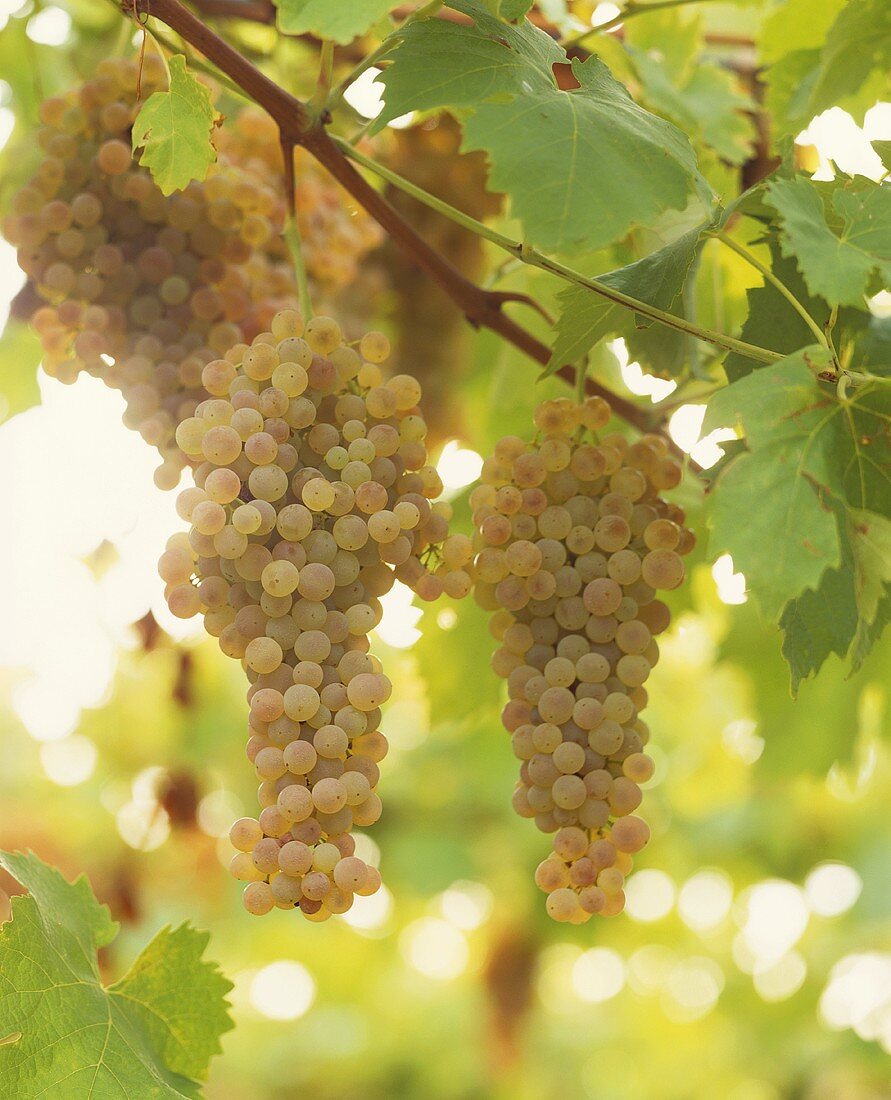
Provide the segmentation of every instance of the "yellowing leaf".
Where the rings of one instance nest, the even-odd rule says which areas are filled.
[[[156,92],[147,100],[135,120],[132,133],[132,146],[135,154],[140,148],[139,162],[149,169],[155,182],[165,195],[184,188],[193,180],[203,180],[216,157],[211,136],[217,117],[209,89],[188,72],[183,55],[174,55],[169,61],[170,85],[168,90]]]

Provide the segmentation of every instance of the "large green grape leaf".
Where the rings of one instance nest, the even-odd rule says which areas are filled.
[[[364,34],[396,5],[393,0],[319,0],[275,0],[278,11],[278,28],[286,34],[311,34],[343,44],[348,44],[358,36]]]
[[[377,126],[413,109],[451,108],[464,110],[464,149],[486,151],[490,164],[490,186],[510,195],[513,213],[521,220],[527,240],[547,250],[595,249],[611,242],[635,225],[652,224],[664,211],[685,206],[693,186],[704,196],[708,186],[698,174],[694,154],[685,136],[670,123],[640,108],[597,57],[571,61],[572,73],[579,86],[570,92],[559,89],[552,66],[567,63],[566,54],[550,37],[527,22],[517,26],[496,20],[474,3],[463,0],[452,5],[475,18],[473,26],[432,19],[419,21],[407,27],[379,80],[384,85],[385,105]]]
[[[168,90],[155,92],[146,102],[135,119],[132,131],[132,146],[135,153],[141,149],[139,161],[149,169],[155,182],[165,195],[184,188],[193,180],[203,180],[217,156],[210,137],[218,118],[208,88],[188,72],[184,56],[176,54],[169,59],[170,84]]]
[[[0,338],[0,414],[1,421],[38,403],[41,398],[35,374],[41,358],[41,347],[38,339],[28,326],[10,318]]]
[[[632,346],[634,331],[653,324],[649,320],[582,287],[570,286],[559,294],[561,313],[556,325],[556,338],[548,371],[553,372],[566,363],[576,362],[601,340],[611,336],[625,336]],[[679,313],[685,284],[706,227],[702,224],[655,252],[629,265],[601,276],[599,280],[608,286],[670,313]],[[676,369],[681,363],[684,337],[660,326],[660,333],[665,345],[659,366],[664,370]]]
[[[156,1100],[199,1096],[197,1082],[205,1076],[210,1057],[219,1051],[219,1036],[232,1026],[224,999],[231,986],[213,963],[201,961],[209,936],[186,926],[163,930],[150,942],[122,979],[107,988],[101,983],[96,951],[114,941],[118,928],[106,907],[98,903],[83,875],[71,884],[32,853],[0,853],[0,864],[30,892],[12,899],[12,919],[0,932],[0,1073],[5,1095],[18,1100],[57,1100],[78,1095],[97,1100]]]
[[[776,179],[766,188],[766,200],[777,212],[781,227],[781,243],[784,253],[795,258],[811,293],[821,297],[832,305],[862,306],[872,274],[877,270],[886,282],[891,282],[891,190],[861,178],[844,182],[830,191],[825,201],[817,187],[803,176],[792,179]]]
[[[721,425],[740,425],[746,433],[748,449],[723,467],[713,487],[710,515],[712,553],[730,552],[768,616],[778,618],[786,603],[808,589],[816,589],[827,569],[841,566],[842,550],[835,513],[843,512],[856,529],[858,509],[891,516],[891,444],[887,427],[891,414],[891,395],[881,383],[865,386],[843,401],[828,386],[819,382],[815,374],[830,363],[827,352],[817,346],[801,350],[777,363],[758,370],[720,391],[709,403],[704,430]]]

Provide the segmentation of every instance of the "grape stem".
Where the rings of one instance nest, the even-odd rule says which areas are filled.
[[[324,107],[331,91],[333,82],[334,44],[331,40],[324,39],[321,46],[319,70],[316,87],[307,105],[315,112],[319,114]]]
[[[777,290],[800,316],[822,346],[831,351],[830,343],[825,332],[818,324],[801,302],[778,277],[747,248],[736,241],[722,229],[712,235],[742,258],[751,266],[761,274],[763,278]]]
[[[576,401],[580,406],[585,398],[586,380],[588,368],[588,355],[581,359],[576,367],[576,381],[575,385],[576,391]]]
[[[705,2],[707,0],[655,0],[649,3],[638,3],[633,0],[629,0],[625,7],[616,15],[603,23],[591,27],[562,43],[566,49],[578,46],[593,35],[609,32],[634,17],[652,12]]]
[[[552,353],[545,344],[503,312],[503,305],[518,296],[484,289],[475,284],[426,241],[356,169],[346,157],[361,158],[347,143],[334,139],[325,129],[322,119],[313,119],[305,104],[273,81],[177,0],[136,0],[137,10],[164,23],[239,86],[246,95],[269,113],[279,127],[282,143],[303,146],[387,232],[400,249],[443,288],[464,313],[471,326],[490,328],[538,363],[547,367]],[[417,198],[523,259],[655,320],[766,363],[782,357],[777,354],[698,327],[587,278],[521,244],[508,239],[411,184]],[[643,432],[658,430],[662,419],[589,378],[585,386],[588,393],[605,398],[618,415]],[[571,384],[575,381],[575,370],[568,363],[554,373]],[[127,17],[133,11],[131,0],[112,0]]]
[[[302,241],[295,215],[292,213],[286,218],[283,231],[283,237],[288,248],[294,268],[297,286],[300,315],[306,322],[314,316],[310,296],[309,284],[302,246]],[[293,158],[293,148],[289,151]]]
[[[769,363],[783,358],[780,354],[710,330],[623,293],[595,278],[586,277],[579,272],[545,255],[525,242],[516,241],[441,200],[358,151],[342,139],[333,136],[332,140],[345,155],[426,205],[513,255],[519,261],[544,270],[566,281],[589,290],[617,304],[669,327],[759,362]]]

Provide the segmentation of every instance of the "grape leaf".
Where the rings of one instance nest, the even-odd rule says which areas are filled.
[[[570,286],[558,295],[561,313],[556,325],[556,340],[547,373],[552,373],[564,364],[576,362],[593,346],[605,337],[622,335],[632,341],[635,328],[649,327],[653,322],[582,287]],[[600,282],[667,312],[678,313],[685,284],[706,227],[702,224],[655,252],[629,265],[599,277]],[[660,335],[664,336],[665,358],[659,362],[663,369],[678,364],[674,352],[683,347],[684,337],[660,326]]]
[[[511,22],[515,22],[523,18],[533,5],[534,0],[500,0],[498,12],[501,18]]]
[[[748,312],[740,334],[743,341],[788,355],[813,342],[813,333],[802,318],[790,305],[787,299],[771,283],[766,282],[747,290]],[[808,293],[794,258],[783,257],[775,237],[769,240],[771,270],[820,324],[830,317],[830,308],[822,299],[812,298]],[[724,361],[724,368],[729,380],[733,382],[759,368],[757,364],[739,353],[731,352]]]
[[[396,5],[392,0],[275,0],[278,11],[278,28],[286,34],[311,34],[345,45],[366,32]]]
[[[781,244],[786,256],[795,256],[810,291],[833,305],[862,305],[873,272],[878,270],[886,281],[891,281],[891,190],[859,178],[833,188],[828,196],[827,205],[833,225],[827,220],[827,210],[820,192],[808,179],[799,176],[793,179],[777,179],[766,188],[766,201],[777,211],[782,229]]]
[[[870,142],[873,148],[879,156],[883,166],[887,171],[891,172],[891,140],[874,139]]]
[[[624,42],[631,54],[644,53],[659,62],[674,84],[683,84],[693,73],[703,42],[703,22],[700,14],[690,7],[674,9],[661,10],[655,8],[647,13],[647,18],[629,21],[625,29]]]
[[[516,26],[493,19],[474,2],[457,0],[453,6],[476,19],[471,26],[439,20],[421,20],[406,28],[400,45],[389,54],[390,66],[377,78],[384,86],[385,106],[376,127],[412,109],[465,108],[464,149],[488,152],[491,188],[506,192],[530,242],[548,250],[595,249],[615,240],[634,225],[650,224],[666,210],[685,206],[692,186],[704,197],[709,188],[697,171],[694,154],[685,136],[671,124],[638,106],[597,57],[571,61],[571,72],[580,87],[566,92],[557,87],[552,66],[568,64],[566,54],[550,37],[527,22]]]
[[[891,518],[861,509],[852,509],[849,514],[850,532],[850,541],[854,559],[855,597],[861,619],[870,624],[875,620],[880,603],[884,596],[886,584],[891,583]]]
[[[811,0],[787,0],[784,4],[776,9],[765,19],[758,37],[759,57],[764,62],[771,62],[793,51],[810,50],[814,49],[819,51],[827,40],[829,29],[841,9],[845,6],[846,0],[821,0],[817,5]]]
[[[730,552],[748,580],[766,614],[777,619],[787,601],[818,585],[826,569],[841,565],[842,549],[833,510],[865,509],[884,515],[891,514],[891,446],[886,425],[891,417],[891,397],[880,384],[867,385],[843,402],[828,388],[819,383],[814,372],[830,362],[826,351],[812,346],[756,371],[720,391],[710,401],[703,430],[737,423],[744,428],[749,449],[726,465],[715,482],[710,511],[712,553]]]
[[[792,691],[795,696],[803,680],[816,674],[831,654],[844,658],[848,652],[857,628],[858,618],[854,597],[853,576],[849,563],[845,563],[839,568],[830,568],[825,571],[816,589],[808,589],[786,605],[779,624],[784,634],[782,652],[790,668]]]
[[[848,0],[827,33],[810,94],[809,109],[813,115],[835,105],[849,95],[858,91],[874,70],[887,74],[891,69],[891,9],[886,0]]]
[[[779,58],[768,67],[763,78],[766,86],[765,105],[776,138],[798,133],[813,116],[808,107],[811,88],[816,76],[816,68],[819,63],[820,49],[805,49],[791,52]]]
[[[856,359],[858,368],[867,369],[870,373],[882,376],[891,375],[891,316],[879,317],[872,316],[868,319],[868,323],[862,332],[856,344]]]
[[[743,93],[732,75],[712,64],[700,64],[679,81],[669,71],[659,50],[645,52],[631,49],[630,53],[643,88],[641,97],[649,107],[670,119],[731,164],[740,164],[749,158],[754,137],[753,122],[745,113],[754,107],[751,97]]]
[[[150,96],[137,115],[132,130],[132,146],[135,154],[140,148],[139,162],[149,169],[155,182],[165,195],[184,188],[193,180],[203,180],[217,156],[210,137],[218,118],[208,88],[189,73],[183,55],[174,54],[169,60],[170,84],[168,90],[156,92]]]
[[[891,620],[891,589],[886,588],[886,592],[878,606],[875,619],[871,624],[860,623],[854,639],[850,654],[851,663],[853,672],[858,671]]]
[[[780,292],[769,281],[747,290],[748,312],[740,334],[741,340],[787,355],[813,342],[813,332]],[[831,308],[823,299],[811,295],[793,257],[784,257],[776,238],[772,233],[766,240],[769,249],[771,270],[821,326],[831,317]],[[875,347],[868,352],[861,331],[870,324],[868,315],[859,309],[844,307],[838,311],[833,335],[840,348],[850,341],[857,339],[857,357],[861,366],[867,366],[866,357],[871,361],[880,353],[881,337],[877,332]],[[756,362],[732,351],[723,362],[728,379],[732,382],[758,368]]]
[[[113,942],[119,929],[106,907],[98,903],[84,875],[71,884],[32,853],[0,853],[0,864],[30,892],[12,899],[12,919],[0,932],[0,1041],[0,1074],[8,1096],[21,1100],[81,1095],[97,1100],[122,1100],[136,1096],[150,1100],[199,1096],[197,1082],[205,1076],[210,1057],[219,1051],[219,1036],[232,1026],[224,998],[231,986],[212,963],[200,961],[209,937],[185,925],[160,931],[119,981],[105,988],[100,980],[96,950]]]
[[[801,680],[817,673],[831,653],[843,658],[851,651],[853,670],[857,671],[886,623],[882,609],[889,599],[887,586],[891,581],[891,519],[860,509],[851,509],[847,516],[840,514],[839,531],[842,549],[841,567],[826,570],[816,590],[807,590],[787,605],[780,620],[780,626],[784,633],[783,654],[791,668],[793,694],[797,693]]]
[[[817,4],[811,0],[790,0],[765,20],[759,42],[760,60],[768,62],[763,78],[768,88],[766,102],[774,130],[778,135],[797,132],[815,115],[830,107],[838,105],[859,116],[887,91],[887,74],[891,58],[891,29],[888,6],[881,0],[824,0]]]
[[[39,340],[26,324],[10,319],[0,337],[0,366],[3,378],[3,387],[0,393],[0,422],[40,402],[40,396],[36,375],[42,354]]]

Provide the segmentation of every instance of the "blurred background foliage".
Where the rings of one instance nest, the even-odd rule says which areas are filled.
[[[254,780],[242,752],[245,713],[242,671],[192,626],[169,618],[153,564],[177,521],[171,500],[152,485],[153,455],[120,425],[121,399],[86,376],[68,389],[37,372],[38,346],[13,316],[0,343],[0,461],[14,472],[3,506],[4,629],[0,635],[0,844],[32,848],[70,876],[84,869],[125,930],[103,962],[115,974],[158,926],[188,919],[212,932],[211,953],[234,982],[234,1021],[205,1092],[213,1100],[282,1100],[308,1092],[321,1100],[413,1098],[544,1100],[573,1097],[757,1100],[874,1100],[891,1097],[891,754],[887,638],[853,679],[834,658],[793,703],[777,633],[765,626],[728,558],[713,564],[698,550],[687,588],[673,595],[674,624],[665,641],[648,712],[658,770],[643,803],[654,839],[635,865],[625,915],[575,929],[550,923],[531,877],[545,840],[509,810],[516,766],[500,723],[501,686],[487,668],[491,645],[484,614],[469,602],[414,609],[404,588],[389,597],[377,648],[395,689],[382,726],[392,746],[381,783],[385,816],[360,842],[361,855],[380,861],[386,889],[326,925],[309,925],[283,912],[256,923],[244,914],[226,868],[229,823],[252,805]],[[587,39],[648,107],[688,129],[711,182],[727,195],[764,174],[781,148],[753,106],[761,100],[803,130],[791,84],[812,64],[840,2],[708,4],[629,20],[627,35]],[[533,405],[560,383],[534,385],[536,370],[491,334],[472,332],[439,292],[385,246],[368,261],[362,282],[339,306],[391,332],[402,365],[422,377],[443,479],[467,528],[466,488],[499,435],[528,432]],[[32,169],[37,103],[88,73],[109,51],[132,47],[113,8],[93,0],[0,4],[0,170],[3,206]],[[500,217],[479,159],[458,156],[456,128],[446,119],[419,119],[378,139],[387,163],[480,218]],[[867,138],[891,135],[881,82],[871,75],[853,89],[839,84],[831,119],[822,113],[795,147],[799,163],[820,171],[871,164]],[[400,196],[404,213],[470,276],[553,300],[553,283],[530,271],[500,270],[478,241]],[[755,274],[728,251],[706,246],[696,295],[699,319],[728,331],[739,327]],[[279,39],[268,26],[227,20],[226,35],[298,93],[309,91],[315,70],[313,42]],[[637,371],[620,344],[601,350],[595,370],[618,387],[668,399],[666,383]],[[648,230],[584,261],[585,270],[608,270],[660,244]],[[693,450],[702,418],[694,393],[671,421],[678,443]],[[701,531],[702,490],[693,478],[678,495]],[[10,248],[1,247],[4,300],[21,286]],[[572,4],[575,18],[604,22],[612,5]],[[718,457],[713,439],[694,452],[705,466]],[[559,21],[567,6],[551,0],[540,11]],[[754,78],[763,62],[776,63],[772,81]]]

